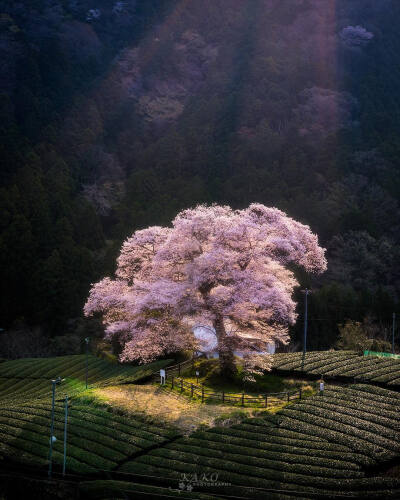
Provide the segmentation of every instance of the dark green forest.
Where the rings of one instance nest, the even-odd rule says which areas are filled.
[[[111,273],[122,241],[140,227],[169,224],[179,210],[198,204],[217,202],[241,209],[254,202],[278,207],[299,221],[309,224],[327,250],[328,270],[321,278],[298,274],[302,286],[313,288],[309,303],[309,348],[326,350],[336,344],[340,325],[347,319],[363,322],[382,339],[390,334],[392,312],[400,312],[400,209],[400,40],[399,36],[400,4],[395,0],[179,0],[22,0],[18,2],[0,0],[0,123],[1,145],[0,194],[0,328],[17,336],[33,330],[58,352],[80,350],[79,338],[100,327],[82,318],[82,311],[91,283]],[[298,291],[299,319],[291,334],[294,344],[301,342],[303,297]]]

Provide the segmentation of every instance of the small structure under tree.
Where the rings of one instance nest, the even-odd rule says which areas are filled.
[[[124,242],[118,259],[115,279],[106,278],[93,286],[85,308],[85,315],[102,312],[107,336],[118,335],[124,346],[121,356],[121,361],[136,360],[148,362],[168,353],[194,347],[195,341],[192,330],[196,325],[213,327],[217,340],[221,371],[227,377],[235,372],[234,350],[246,351],[246,369],[268,369],[268,357],[257,354],[271,341],[286,343],[288,339],[288,326],[296,321],[295,304],[292,298],[293,289],[298,283],[288,265],[295,264],[310,272],[323,272],[326,268],[325,250],[319,246],[317,236],[306,226],[286,216],[282,211],[259,204],[253,204],[243,210],[234,210],[227,206],[203,205],[180,212],[173,221],[171,228],[153,227],[137,231]]]

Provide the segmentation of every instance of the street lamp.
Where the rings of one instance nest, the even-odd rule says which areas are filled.
[[[88,337],[85,338],[86,348],[86,390],[88,387],[88,349],[90,338]]]
[[[62,473],[64,477],[65,476],[66,466],[66,451],[67,435],[67,431],[68,411],[68,395],[66,395],[65,402],[65,410],[64,429],[64,450],[63,465],[63,469]]]
[[[394,342],[395,334],[395,326],[396,314],[397,313],[393,312],[393,316],[392,331],[392,354],[395,354]]]
[[[57,378],[52,380],[52,400],[51,423],[50,441],[49,460],[49,464],[48,475],[50,479],[52,475],[52,457],[53,445],[56,441],[56,439],[54,435],[54,422],[55,400],[55,389],[57,384],[59,384],[65,380],[66,379],[61,379],[61,377],[57,377]]]
[[[304,368],[304,364],[306,352],[307,344],[307,338],[308,318],[308,296],[310,292],[311,294],[311,290],[307,289],[301,291],[305,294],[305,306],[304,321],[304,325],[303,346],[303,350],[302,367],[302,371]]]

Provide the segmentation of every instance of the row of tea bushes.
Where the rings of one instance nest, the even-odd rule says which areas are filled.
[[[155,475],[171,479],[190,474],[194,475],[217,473],[220,481],[227,482],[236,487],[248,487],[281,490],[282,495],[297,491],[306,496],[333,495],[338,492],[362,498],[397,498],[400,494],[400,482],[394,479],[368,476],[367,470],[380,463],[400,455],[400,434],[397,426],[398,418],[392,422],[389,417],[399,409],[400,401],[397,394],[384,389],[368,391],[368,385],[356,386],[350,388],[336,387],[326,390],[323,396],[317,395],[301,402],[291,404],[271,418],[249,418],[231,427],[218,427],[205,431],[197,431],[189,437],[177,439],[123,464],[118,470],[127,473]],[[215,489],[210,492],[229,494],[229,488],[222,490]],[[354,395],[355,403],[347,405]],[[385,409],[381,413],[379,401]],[[393,405],[390,409],[388,401],[392,401]]]
[[[336,377],[383,383],[389,386],[395,386],[400,385],[400,359],[371,356],[363,356],[351,351],[322,351],[320,352],[309,352],[304,356],[301,352],[275,354],[273,357],[273,369],[279,372],[292,372],[295,374],[307,374],[315,376]]]
[[[52,385],[50,380],[58,375],[66,379],[57,387],[54,420],[54,434],[57,439],[54,445],[53,459],[56,471],[63,462],[64,409],[63,401],[67,393],[69,398],[67,453],[67,471],[79,474],[93,473],[99,470],[111,470],[134,455],[156,446],[162,445],[178,435],[175,430],[132,416],[127,417],[117,414],[105,405],[96,404],[94,400],[85,396],[86,357],[79,355],[40,359],[24,359],[0,363],[0,462],[29,465],[39,467],[47,467],[48,463]],[[171,362],[166,360],[138,367],[116,365],[89,355],[88,360],[88,382],[93,387],[137,381]]]
[[[51,395],[51,379],[60,376],[66,380],[57,389],[58,395],[67,394],[71,397],[76,395],[85,390],[86,368],[86,355],[74,355],[51,358],[22,359],[0,363],[0,406],[20,403],[26,400],[49,399]],[[135,382],[150,375],[155,371],[169,364],[171,360],[164,360],[141,366],[128,366],[113,364],[90,355],[88,359],[88,387],[100,387]]]
[[[85,405],[75,406],[73,402],[69,410],[68,427],[68,439],[67,468],[69,472],[82,473],[93,472],[97,470],[110,470],[136,453],[165,443],[176,436],[176,431],[151,424],[138,418],[120,416],[103,409]],[[50,417],[51,410],[48,404],[32,403],[4,408],[0,407],[0,441],[4,447],[0,446],[0,459],[18,462],[18,451],[27,453],[23,460],[24,464],[39,465],[47,464]],[[62,464],[64,420],[64,407],[58,403],[55,408],[55,415],[54,434],[57,440],[54,446],[54,464]]]
[[[165,497],[185,499],[211,500],[217,498],[205,494],[188,491],[183,489],[187,485],[183,483],[180,489],[178,482],[174,483],[173,487],[162,487],[119,480],[97,480],[95,481],[84,481],[80,483],[79,488],[82,497],[91,500],[117,498],[161,498]]]

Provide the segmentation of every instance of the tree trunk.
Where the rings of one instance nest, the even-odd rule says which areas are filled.
[[[234,355],[232,349],[227,342],[228,338],[226,333],[222,316],[218,315],[213,322],[214,329],[215,329],[217,338],[220,369],[221,375],[225,378],[232,379],[236,373],[236,369],[234,359]]]

